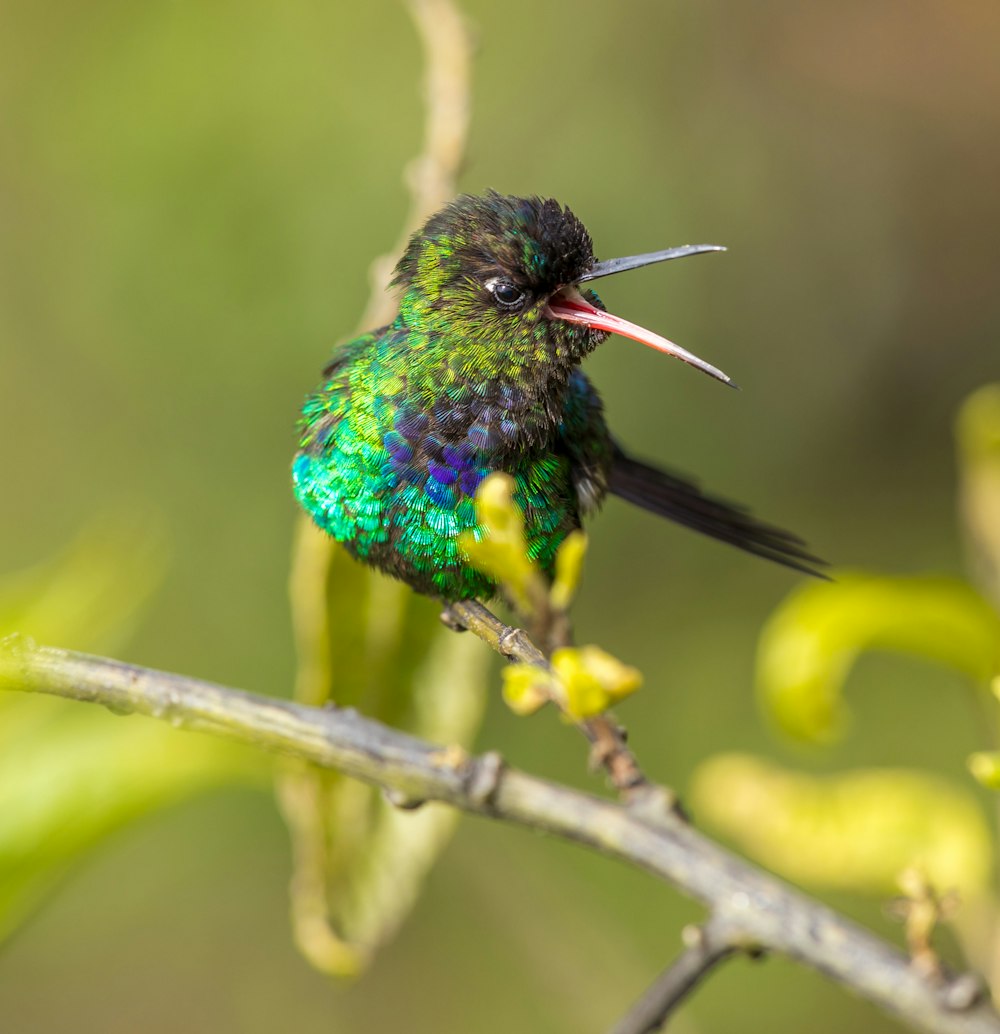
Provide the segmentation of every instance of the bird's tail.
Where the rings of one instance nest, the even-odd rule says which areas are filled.
[[[758,520],[745,508],[704,494],[697,484],[629,457],[616,447],[609,482],[610,492],[640,507],[748,552],[794,569],[822,578],[828,577],[816,568],[826,563],[808,551],[803,540],[796,535]]]

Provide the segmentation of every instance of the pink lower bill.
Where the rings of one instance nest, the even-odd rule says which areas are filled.
[[[549,299],[547,309],[550,316],[635,340],[664,353],[673,356],[730,386],[737,387],[730,377],[720,370],[667,339],[631,322],[596,307],[589,302],[574,288],[563,288]]]

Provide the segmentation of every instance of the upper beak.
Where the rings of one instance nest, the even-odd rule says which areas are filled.
[[[645,254],[596,262],[591,267],[585,274],[578,278],[577,283],[585,282],[616,273],[642,267],[651,264],[703,253],[725,251],[726,247],[715,245],[686,245]]]
[[[732,387],[737,387],[731,378],[720,370],[665,338],[597,307],[586,300],[573,285],[558,290],[547,302],[547,311],[550,316],[633,339],[680,359]],[[713,251],[724,251],[723,247],[712,245],[686,245],[657,252],[594,263],[588,271],[577,279],[576,283],[582,283],[615,273],[676,258]]]

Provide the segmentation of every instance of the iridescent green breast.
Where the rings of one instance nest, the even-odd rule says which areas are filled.
[[[292,466],[296,496],[318,525],[364,560],[426,593],[449,599],[493,596],[497,586],[469,565],[457,542],[461,532],[476,531],[474,493],[488,472],[503,471],[515,478],[517,503],[524,510],[530,553],[549,572],[559,543],[580,522],[581,494],[603,496],[603,475],[611,451],[595,394],[581,373],[568,378],[561,396],[536,396],[529,384],[520,385],[504,377],[489,377],[463,359],[460,352],[396,327],[362,337],[343,347],[327,371],[327,381],[304,405],[299,451]]]

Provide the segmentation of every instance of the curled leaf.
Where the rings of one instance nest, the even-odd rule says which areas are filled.
[[[943,577],[893,577],[848,573],[838,574],[836,582],[805,585],[786,598],[765,626],[759,645],[757,667],[757,690],[764,709],[783,731],[799,739],[826,742],[839,736],[847,716],[842,699],[843,685],[856,658],[864,650],[881,649],[909,654],[951,667],[982,686],[1000,671],[1000,617],[980,594],[961,580]]]
[[[992,836],[972,795],[939,779],[909,770],[860,770],[821,778],[792,772],[751,756],[735,754],[713,758],[698,769],[691,794],[695,810],[759,861],[792,880],[815,885],[883,894],[893,893],[902,871],[916,866],[934,886],[944,891],[955,888],[972,896],[988,887],[993,861]]]
[[[487,653],[473,637],[454,634],[441,624],[435,603],[357,563],[345,549],[302,520],[292,575],[291,589],[300,664],[295,697],[319,707],[332,700],[444,746],[469,746],[480,722],[485,695]],[[429,870],[453,831],[457,814],[445,808],[400,809],[373,788],[342,775],[301,765],[289,765],[279,783],[280,801],[292,838],[294,870],[291,893],[294,934],[301,952],[318,970],[348,978],[360,974],[408,915]]]

